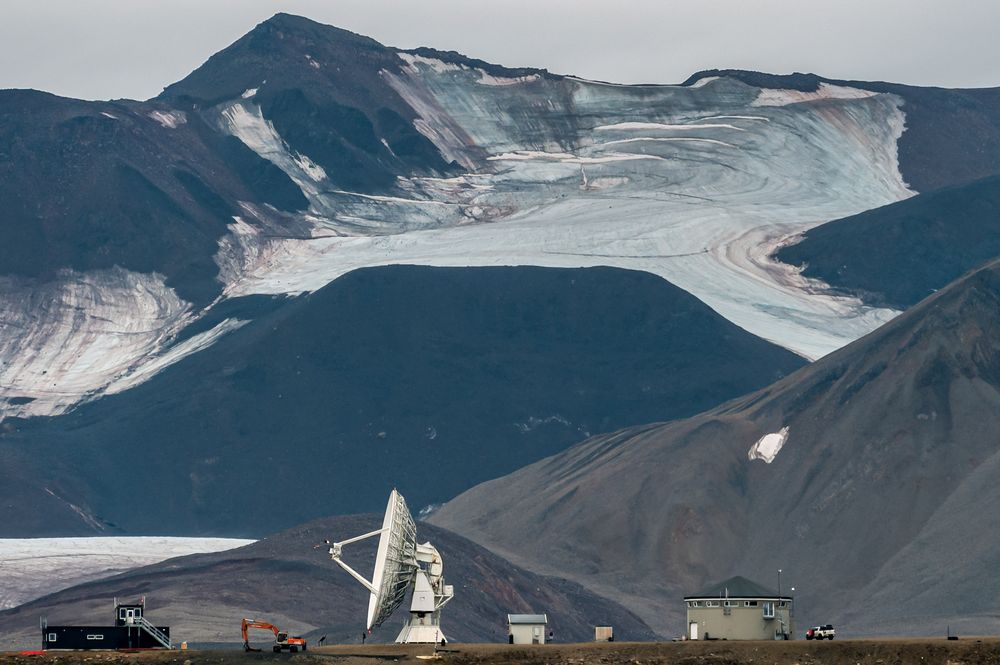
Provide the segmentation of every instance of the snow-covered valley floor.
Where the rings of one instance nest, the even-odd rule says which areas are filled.
[[[176,557],[199,553],[224,551],[250,544],[252,540],[223,538],[145,537],[80,537],[62,538],[0,539],[0,609],[7,609],[74,585]]]

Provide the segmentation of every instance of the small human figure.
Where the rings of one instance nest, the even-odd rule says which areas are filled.
[[[365,644],[366,637],[366,633],[364,632],[363,631],[361,635],[362,643],[363,644]]]

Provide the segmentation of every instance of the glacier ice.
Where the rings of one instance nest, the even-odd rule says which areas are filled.
[[[856,299],[834,296],[769,256],[777,246],[814,225],[912,196],[898,170],[896,143],[904,128],[904,116],[897,96],[832,85],[805,96],[793,91],[765,91],[725,78],[699,87],[610,85],[574,79],[533,78],[501,87],[478,85],[482,70],[404,54],[404,72],[382,74],[419,116],[414,125],[449,157],[467,166],[471,173],[451,187],[431,186],[430,179],[400,179],[400,184],[413,198],[374,197],[333,190],[321,183],[307,183],[321,226],[337,232],[305,242],[291,238],[269,249],[269,262],[247,271],[227,288],[230,294],[298,293],[316,290],[347,271],[364,266],[407,263],[447,266],[522,265],[569,267],[609,265],[652,272],[691,292],[725,317],[749,331],[810,358],[820,357],[863,335],[896,315],[897,311],[867,307]],[[272,160],[298,182],[302,177],[286,155]]]
[[[413,126],[467,172],[455,177],[412,176],[398,179],[396,191],[375,194],[340,190],[308,155],[291,150],[254,101],[253,89],[202,113],[208,120],[284,171],[302,189],[310,208],[295,216],[243,201],[216,254],[224,298],[256,294],[295,294],[317,290],[344,273],[360,267],[404,263],[443,266],[531,265],[557,267],[614,266],[653,273],[692,293],[724,317],[752,333],[811,358],[818,358],[873,330],[899,312],[868,307],[856,299],[834,296],[790,267],[771,260],[772,251],[813,226],[911,196],[898,170],[897,145],[905,119],[898,96],[826,84],[814,93],[759,89],[729,78],[704,78],[695,86],[630,86],[538,75],[504,77],[437,59],[400,53],[404,67],[381,76],[417,114]],[[0,278],[0,321],[15,332],[0,339],[0,418],[61,413],[82,399],[135,385],[171,363],[210,344],[240,323],[230,320],[172,350],[175,335],[199,316],[156,276],[117,270],[66,274],[46,284]],[[184,116],[155,110],[154,120],[176,128]]]

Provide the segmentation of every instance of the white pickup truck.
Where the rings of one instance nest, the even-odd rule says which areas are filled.
[[[833,640],[835,636],[835,630],[832,625],[828,624],[821,626],[816,626],[811,628],[806,631],[806,639],[811,640],[815,639],[820,640],[825,638],[828,639]]]

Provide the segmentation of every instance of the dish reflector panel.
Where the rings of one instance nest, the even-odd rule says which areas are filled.
[[[407,591],[418,569],[415,553],[416,545],[416,527],[414,521],[403,497],[394,489],[389,497],[378,546],[372,583],[376,591],[370,594],[367,623],[368,630],[381,625],[403,602]]]

